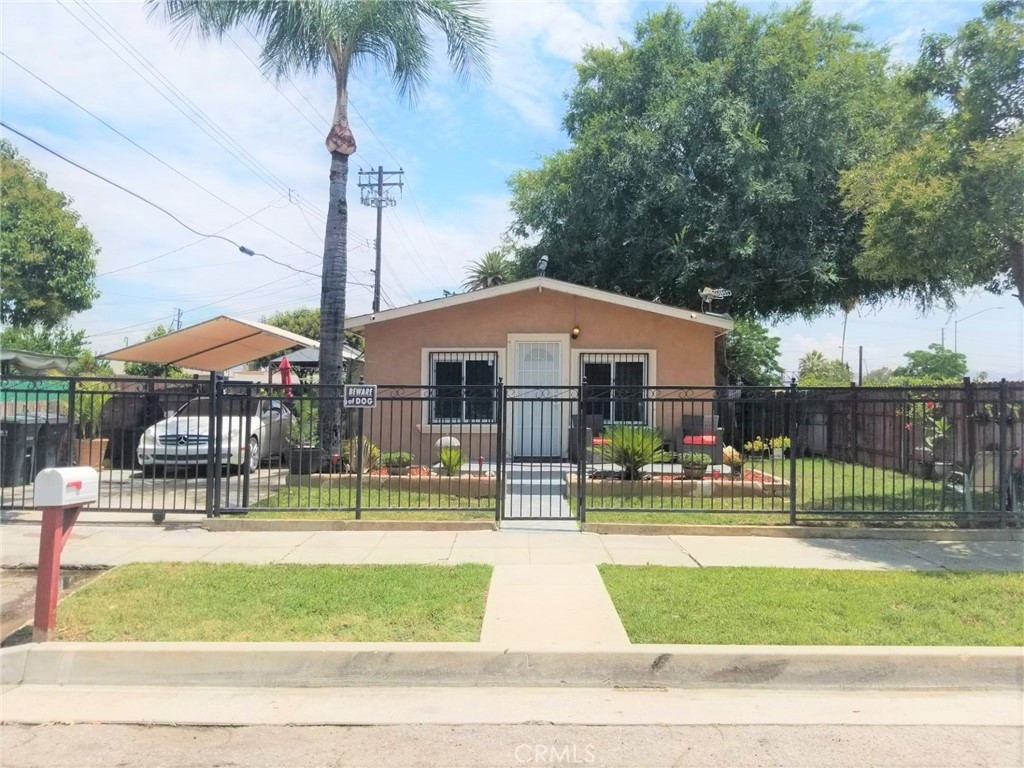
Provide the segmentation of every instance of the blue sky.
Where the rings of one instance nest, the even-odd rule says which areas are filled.
[[[334,97],[327,75],[273,86],[253,66],[257,45],[243,29],[220,44],[173,41],[165,28],[148,20],[139,2],[79,3],[4,1],[0,6],[0,50],[163,160],[165,166],[72,105],[9,60],[0,58],[3,120],[79,162],[156,201],[202,232],[218,232],[296,267],[319,274],[329,157],[322,146]],[[350,315],[369,309],[374,223],[372,210],[358,205],[356,169],[404,167],[408,184],[396,207],[386,210],[383,239],[385,303],[400,305],[459,288],[466,263],[496,244],[509,222],[507,179],[517,169],[538,166],[541,157],[568,144],[559,124],[575,61],[585,45],[616,45],[645,14],[665,8],[665,3],[517,1],[486,3],[496,41],[491,82],[463,88],[450,77],[439,59],[432,85],[413,106],[397,100],[386,77],[371,70],[356,73],[352,84],[353,126],[359,146],[350,177]],[[87,329],[98,353],[138,340],[152,325],[169,322],[178,308],[186,325],[224,312],[253,318],[319,301],[319,280],[238,252],[224,241],[198,238],[162,214],[15,137],[6,135],[68,195],[99,241],[100,300],[73,322]],[[944,325],[950,347],[954,331],[973,371],[1024,379],[1024,319],[1017,299],[978,292],[962,297],[957,313],[938,310],[922,318],[912,307],[889,306],[879,312],[852,313],[846,329],[847,360],[863,345],[868,368],[900,364],[903,352],[939,341]],[[852,2],[815,2],[819,13],[840,13],[864,26],[868,38],[891,45],[895,58],[912,59],[923,31],[949,31],[981,11],[978,2]],[[839,315],[780,324],[784,368],[794,369],[800,355],[814,348],[838,357],[844,318]],[[703,3],[679,3],[685,14],[698,12]]]

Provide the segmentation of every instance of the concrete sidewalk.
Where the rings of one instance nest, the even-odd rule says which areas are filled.
[[[582,649],[601,647],[629,646],[629,640],[619,617],[596,568],[592,565],[497,565],[493,571],[481,634],[481,644],[509,647],[542,647]]]
[[[76,526],[62,558],[65,566],[113,566],[132,562],[173,561],[352,564],[423,563],[451,564],[469,562],[497,565],[593,565],[602,563],[667,565],[689,567],[716,566],[756,566],[875,570],[975,570],[1024,571],[1024,543],[1017,541],[945,541],[693,536],[608,535],[551,530],[449,531],[280,531],[211,532],[195,526],[148,526],[81,523]],[[0,551],[3,567],[34,566],[38,558],[39,524],[7,523],[0,525]]]

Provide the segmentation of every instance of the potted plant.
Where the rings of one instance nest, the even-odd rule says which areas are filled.
[[[924,438],[925,450],[928,458],[926,463],[930,470],[930,477],[935,480],[944,480],[953,468],[953,462],[945,460],[945,447],[952,435],[953,422],[943,417],[933,417],[926,421],[926,430]]]
[[[387,470],[388,474],[399,476],[409,474],[414,456],[410,453],[406,452],[390,452],[381,454],[380,459],[380,465]]]
[[[284,458],[289,470],[293,474],[305,475],[321,472],[327,462],[325,452],[318,445],[318,409],[308,404],[292,419],[289,429],[288,440],[289,446],[284,452]]]
[[[791,441],[789,437],[784,436],[771,437],[770,444],[773,459],[783,459],[791,446]]]
[[[667,461],[671,455],[664,450],[664,438],[660,431],[652,427],[617,424],[604,427],[602,435],[604,442],[595,447],[595,452],[602,460],[618,465],[620,477],[625,480],[637,480],[643,477],[645,466],[655,463]]]
[[[442,446],[439,450],[439,463],[442,474],[449,477],[456,475],[460,472],[463,462],[463,456],[461,448],[457,446]]]
[[[729,467],[734,474],[740,470],[744,462],[744,458],[741,452],[730,446],[724,446],[722,454],[722,459],[724,464]]]
[[[750,454],[767,454],[772,447],[771,442],[773,441],[765,439],[760,436],[756,436],[753,440],[744,443],[743,450]]]
[[[365,436],[362,441],[362,457],[360,465],[359,458],[359,441],[358,437],[351,437],[344,443],[341,457],[342,469],[354,474],[360,466],[363,473],[367,473],[378,467],[381,456],[380,449]]]
[[[101,417],[104,404],[111,399],[110,384],[103,382],[87,382],[79,382],[76,388],[75,419],[78,437],[75,441],[75,454],[76,466],[90,466],[97,470],[102,469],[109,438],[101,437]]]
[[[707,468],[711,463],[712,459],[710,455],[703,453],[684,453],[679,456],[679,460],[682,465],[683,472],[683,476],[688,479],[702,479],[705,475]]]

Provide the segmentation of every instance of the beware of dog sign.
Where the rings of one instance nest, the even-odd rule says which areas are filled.
[[[375,408],[377,403],[377,385],[357,384],[359,385],[345,385],[343,393],[344,407],[349,408]]]

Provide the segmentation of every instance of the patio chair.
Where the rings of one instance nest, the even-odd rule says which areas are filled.
[[[676,454],[687,452],[706,453],[712,457],[712,464],[718,464],[722,463],[723,445],[723,428],[718,425],[718,415],[683,415],[681,419],[681,426],[673,431],[672,448]]]
[[[604,427],[604,416],[599,414],[591,414],[585,416],[583,421],[585,432],[583,436],[583,444],[585,452],[585,459],[588,464],[593,462],[593,448],[595,439],[599,439]],[[578,461],[579,435],[578,426],[578,416],[572,415],[570,421],[570,426],[568,432],[568,455],[569,461],[574,463]]]

